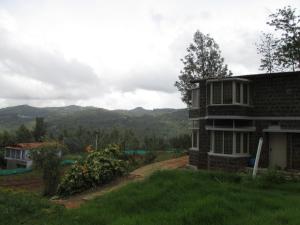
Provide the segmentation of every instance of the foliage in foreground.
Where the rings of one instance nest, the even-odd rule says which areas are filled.
[[[0,189],[0,225],[23,224],[46,224],[45,221],[49,220],[53,217],[59,217],[63,212],[63,207],[57,205],[51,204],[45,199],[41,199],[40,196],[27,192],[15,192],[8,190]]]
[[[91,153],[84,159],[80,161],[73,165],[63,178],[58,188],[58,195],[64,196],[71,195],[88,189],[94,187],[105,184],[111,181],[116,177],[121,176],[127,172],[127,162],[121,159],[122,154],[119,148],[115,145],[111,145],[103,150],[95,151]]]
[[[48,143],[36,149],[33,149],[30,153],[30,157],[32,157],[34,163],[34,167],[41,170],[43,174],[44,190],[44,195],[48,195],[50,196],[55,194],[57,190],[57,187],[59,183],[60,175],[60,171],[61,155],[63,150],[65,150],[64,146],[61,145],[57,143]]]
[[[300,183],[286,181],[282,183],[275,182],[265,186],[260,185],[265,178],[261,178],[255,181],[248,177],[235,174],[214,173],[210,172],[176,170],[178,171],[166,171],[158,172],[143,182],[132,183],[121,189],[110,193],[84,204],[81,208],[65,210],[44,203],[44,200],[31,200],[30,196],[19,197],[0,192],[0,207],[0,218],[5,218],[4,224],[41,224],[56,225],[61,224],[84,225],[130,225],[134,224],[153,225],[193,225],[197,224],[214,225],[265,225],[300,224]],[[9,209],[9,213],[4,210]]]

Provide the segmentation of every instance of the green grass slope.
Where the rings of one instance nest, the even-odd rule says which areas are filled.
[[[261,225],[300,224],[300,183],[293,182],[281,184],[273,184],[265,186],[247,179],[241,180],[237,175],[219,174],[205,172],[177,170],[178,171],[163,171],[155,174],[145,181],[130,184],[119,190],[108,194],[85,204],[79,209],[66,210],[50,204],[45,204],[43,200],[34,200],[27,201],[17,198],[19,196],[9,195],[1,192],[0,203],[0,217],[3,224],[64,224],[83,225],[87,224],[108,225],[130,225],[134,224],[153,225],[194,225],[198,224],[213,225]]]

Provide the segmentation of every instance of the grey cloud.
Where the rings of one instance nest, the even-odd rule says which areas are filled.
[[[230,69],[237,75],[242,72],[243,73],[258,73],[259,60],[260,56],[257,54],[255,44],[259,36],[259,32],[249,32],[242,30],[238,30],[233,40],[225,39],[220,45],[223,55],[225,59],[225,63],[227,63]],[[240,68],[244,68],[243,71],[240,71]]]
[[[132,91],[139,89],[164,92],[167,93],[172,93],[177,91],[174,85],[178,75],[178,71],[170,66],[168,67],[157,64],[157,65],[150,67],[137,68],[137,69],[131,71],[129,75],[123,80],[119,84],[119,89],[125,92]]]
[[[0,97],[22,99],[84,99],[96,94],[100,94],[105,90],[98,77],[91,67],[76,60],[67,60],[58,52],[52,52],[28,45],[19,42],[16,36],[8,31],[0,27]]]

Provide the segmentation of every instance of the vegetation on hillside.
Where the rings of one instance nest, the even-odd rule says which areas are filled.
[[[187,129],[188,114],[186,109],[161,109],[147,110],[140,108],[129,110],[109,110],[93,107],[68,106],[66,107],[55,107],[39,108],[26,105],[11,107],[0,109],[0,130],[5,130],[12,131],[17,129],[23,124],[29,129],[34,128],[36,117],[43,117],[47,125],[47,131],[50,133],[55,134],[64,130],[76,129],[81,126],[86,129],[110,129],[114,127],[125,129],[132,129],[140,133],[155,133],[159,136],[166,136],[170,137],[179,134],[186,133]]]

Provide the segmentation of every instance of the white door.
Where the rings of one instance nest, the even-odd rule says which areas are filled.
[[[270,158],[269,159],[270,161],[269,166],[274,168],[275,167],[280,167],[281,169],[285,169],[287,165],[287,135],[284,133],[270,133],[269,138],[269,142],[270,146],[269,153]]]

